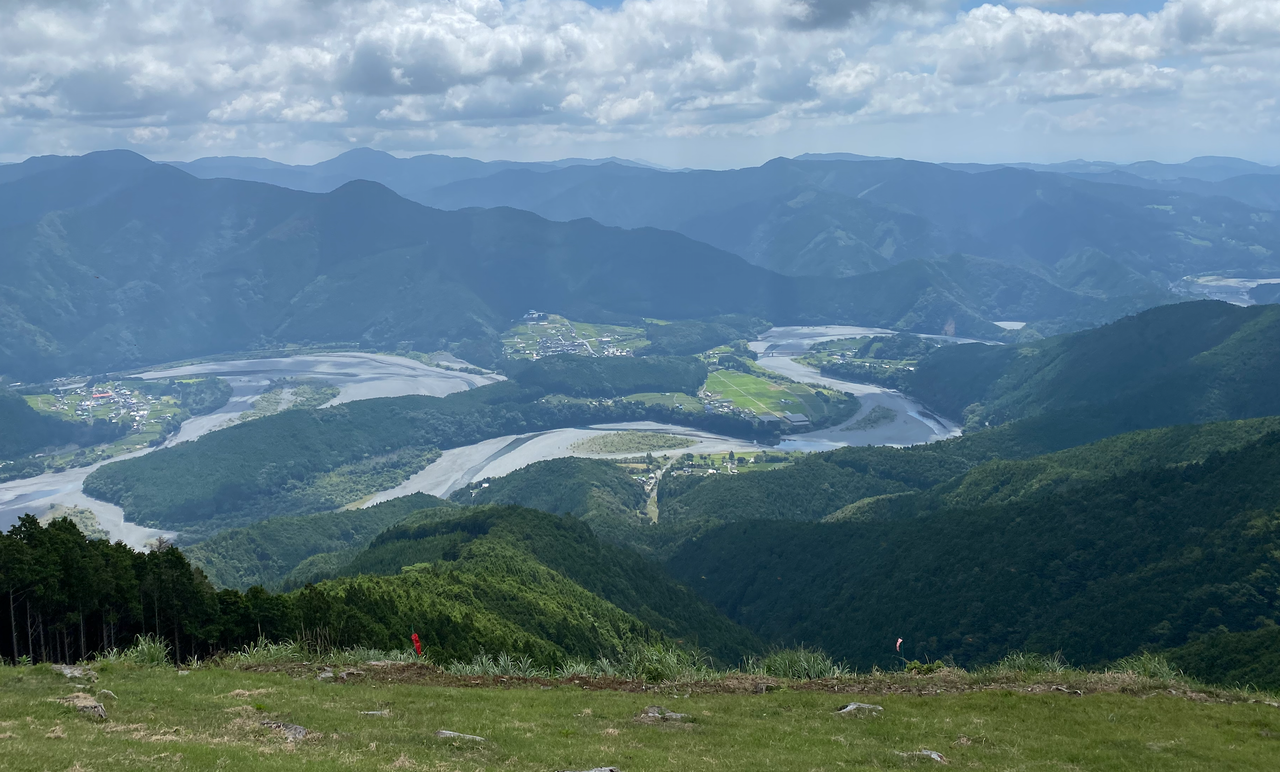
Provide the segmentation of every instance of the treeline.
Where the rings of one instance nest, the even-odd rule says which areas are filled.
[[[242,645],[261,636],[287,636],[298,629],[290,607],[258,589],[245,594],[230,590],[218,592],[191,566],[179,549],[164,545],[150,552],[138,552],[121,543],[87,539],[71,521],[58,518],[44,528],[28,514],[0,538],[0,592],[8,608],[0,621],[0,651],[6,659],[28,658],[32,661],[74,662],[107,649],[129,645],[137,635],[154,635],[168,642],[178,660]]]
[[[525,387],[542,389],[546,392],[571,396],[609,398],[648,392],[681,392],[695,396],[707,379],[707,369],[704,363],[695,357],[588,357],[569,354],[560,354],[533,360],[513,360],[505,367],[508,375]]]
[[[739,437],[770,440],[777,434],[739,417],[679,410],[666,406],[616,400],[610,403],[543,398],[544,390],[506,381],[443,397],[412,396],[358,401],[320,410],[289,411],[229,428],[145,456],[104,466],[90,475],[83,486],[86,494],[121,506],[132,520],[147,524],[210,532],[267,517],[261,503],[281,492],[303,487],[342,465],[412,447],[452,448],[502,436],[599,423],[646,420],[681,424]]]
[[[542,666],[557,665],[569,657],[615,656],[636,644],[686,636],[733,658],[756,651],[757,640],[639,557],[599,543],[586,526],[575,520],[516,508],[465,509],[449,520],[429,513],[383,535],[369,550],[388,575],[344,577],[286,594],[272,594],[260,588],[218,590],[171,545],[140,553],[122,544],[87,539],[69,520],[54,520],[46,529],[28,515],[0,538],[0,594],[9,606],[0,623],[0,658],[72,662],[130,644],[139,635],[153,635],[166,642],[177,661],[233,650],[261,639],[304,641],[315,647],[360,647],[404,651],[414,632],[435,661],[467,660],[484,651],[529,655]],[[386,553],[387,546],[429,546],[438,535],[450,539],[452,550],[422,553],[404,550],[407,563]]]

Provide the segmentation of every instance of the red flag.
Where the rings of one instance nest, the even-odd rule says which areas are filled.
[[[898,638],[897,640],[896,651],[900,653],[903,640],[902,638]],[[415,636],[415,641],[416,639],[416,634]]]
[[[415,631],[411,637],[416,652],[419,657],[423,656],[422,655],[422,649],[419,637]]]

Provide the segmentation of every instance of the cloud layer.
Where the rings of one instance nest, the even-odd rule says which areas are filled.
[[[32,154],[125,146],[169,158],[238,153],[306,160],[360,144],[400,151],[444,150],[489,156],[550,155],[567,147],[645,155],[664,147],[795,147],[814,137],[880,142],[897,131],[918,137],[964,125],[952,157],[989,154],[1010,136],[1041,138],[1055,147],[1094,147],[1108,138],[1140,139],[1179,132],[1211,149],[1230,144],[1266,157],[1280,136],[1280,0],[1173,0],[1149,14],[1066,12],[1058,7],[985,5],[960,12],[945,0],[627,0],[614,9],[600,9],[576,0],[116,0],[48,0],[0,5],[0,155],[12,160]]]

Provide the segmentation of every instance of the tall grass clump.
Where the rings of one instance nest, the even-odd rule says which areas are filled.
[[[636,646],[623,653],[616,674],[627,678],[657,683],[681,680],[705,680],[716,676],[705,656],[686,650],[657,643]]]
[[[308,652],[306,647],[294,641],[272,642],[260,637],[255,643],[245,645],[241,650],[226,655],[226,661],[239,665],[265,665],[286,664],[304,661],[308,659]]]
[[[123,661],[140,666],[155,667],[170,665],[170,648],[167,641],[157,636],[148,635],[146,636],[137,636],[134,643],[124,651],[122,657]]]
[[[847,674],[847,670],[832,660],[824,651],[802,647],[792,649],[782,649],[776,650],[757,662],[750,664],[748,669],[760,674],[778,678],[805,680],[839,677]]]
[[[445,667],[446,672],[454,675],[469,676],[498,676],[528,678],[548,678],[551,674],[549,670],[536,665],[528,655],[512,655],[505,652],[501,653],[495,658],[483,652],[474,657],[470,662],[454,661]]]
[[[1126,673],[1163,681],[1175,680],[1183,676],[1182,672],[1171,664],[1164,656],[1143,652],[1116,661],[1106,671],[1110,673]]]
[[[1071,669],[1069,665],[1060,653],[1045,655],[1032,652],[1016,651],[1008,654],[987,670],[994,675],[1038,675],[1062,673]]]
[[[165,640],[153,635],[137,635],[134,643],[122,651],[114,648],[110,649],[97,657],[100,661],[129,664],[145,667],[153,667],[166,666],[170,664],[170,647]]]

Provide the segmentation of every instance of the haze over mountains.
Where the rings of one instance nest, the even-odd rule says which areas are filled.
[[[1091,182],[1063,174],[1002,167],[974,172],[903,160],[787,160],[741,170],[670,172],[614,160],[523,164],[431,156],[404,159],[363,149],[311,167],[290,167],[258,159],[204,159],[175,168],[125,151],[38,158],[0,168],[0,239],[4,272],[0,371],[24,379],[75,369],[99,371],[280,342],[365,342],[386,347],[406,340],[431,350],[469,340],[467,351],[483,359],[508,321],[533,306],[586,319],[695,318],[743,312],[781,324],[842,323],[996,338],[995,321],[1018,320],[1046,334],[1088,326],[1177,298],[1169,287],[1188,274],[1219,272],[1251,276],[1280,272],[1280,226],[1273,213],[1231,199]],[[1183,166],[1216,179],[1232,162],[1196,162]],[[198,179],[181,168],[205,175],[243,175],[278,184],[224,178]]]

